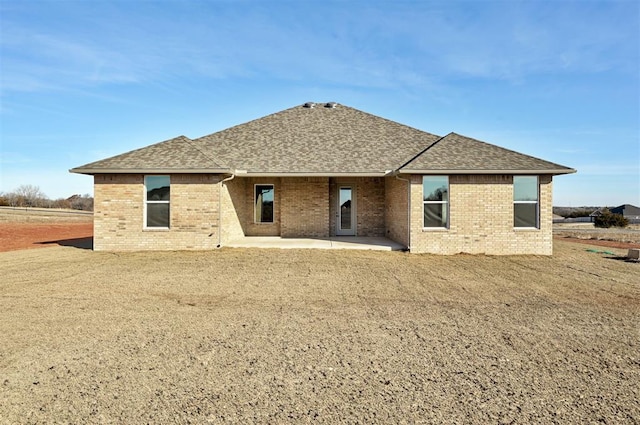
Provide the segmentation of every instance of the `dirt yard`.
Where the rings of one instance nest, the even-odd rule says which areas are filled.
[[[165,252],[114,254],[55,245],[45,249],[4,252],[0,261],[0,423],[481,423],[577,423],[638,424],[640,415],[640,264],[624,261],[625,250],[613,250],[615,255],[586,251],[588,246],[557,240],[554,257],[493,257],[462,255],[446,257],[370,251],[271,250],[224,249],[210,252]]]
[[[0,252],[25,249],[40,248],[55,245],[83,247],[83,248],[92,248],[93,224],[92,213],[63,210],[44,210],[0,208]]]
[[[610,229],[595,228],[592,223],[560,223],[553,226],[554,237],[559,238],[565,238],[571,241],[609,247],[620,248],[640,248],[640,225],[636,224],[632,224],[624,228],[608,228]]]

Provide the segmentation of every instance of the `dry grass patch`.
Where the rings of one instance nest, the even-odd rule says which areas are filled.
[[[64,247],[0,253],[0,400],[0,418],[7,423],[65,422],[83,423],[200,422],[226,423],[339,422],[512,423],[637,423],[640,413],[640,335],[640,266],[611,256],[585,252],[585,246],[558,241],[555,257],[492,257],[463,255],[447,257],[364,251],[276,250],[222,250],[210,252],[166,252],[111,254]]]

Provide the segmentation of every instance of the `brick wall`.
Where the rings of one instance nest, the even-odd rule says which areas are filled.
[[[218,175],[188,174],[175,174],[171,176],[170,229],[145,229],[145,192],[143,175],[119,174],[111,175],[95,175],[94,180],[94,249],[113,251],[140,250],[208,249],[216,247],[218,243],[218,212],[219,196],[217,183],[220,179]]]
[[[219,244],[219,220],[223,223],[223,232],[220,236],[223,242],[247,235],[281,235],[285,237],[324,237],[335,235],[336,223],[337,188],[344,182],[355,186],[358,236],[385,236],[411,247],[411,252],[424,252],[440,254],[470,253],[501,254],[535,254],[550,255],[552,251],[552,176],[540,176],[540,229],[513,229],[513,177],[505,175],[450,175],[450,216],[448,229],[423,229],[422,192],[422,176],[411,176],[410,241],[407,241],[407,187],[405,182],[392,178],[360,178],[347,180],[323,178],[235,178],[221,186],[222,175],[176,174],[171,177],[170,229],[144,229],[145,197],[144,176],[128,174],[95,175],[94,249],[116,251],[153,249],[158,250],[210,249]],[[275,184],[274,223],[266,224],[253,223],[254,184]]]
[[[221,198],[222,222],[222,239],[221,241],[223,245],[228,242],[235,239],[239,239],[245,236],[246,218],[246,212],[248,209],[246,205],[247,199],[246,193],[247,189],[247,179],[237,178],[224,182],[221,189],[222,194]]]
[[[330,216],[330,236],[336,236],[338,220],[338,196],[339,187],[343,185],[351,185],[354,189],[354,200],[356,215],[356,236],[385,236],[385,184],[383,178],[373,177],[362,177],[358,178],[330,178],[329,200]]]
[[[399,179],[395,177],[387,177],[385,180],[385,214],[386,236],[391,239],[406,246],[409,246],[408,233],[408,182]]]
[[[357,186],[356,189],[357,236],[385,236],[385,183],[383,178],[370,177],[356,179]]]
[[[282,187],[280,178],[258,178],[236,177],[239,181],[245,180],[244,202],[240,202],[237,206],[243,205],[244,211],[239,212],[243,229],[246,236],[276,236],[280,235],[281,229],[281,203]],[[270,184],[274,186],[274,219],[273,223],[256,223],[254,215],[255,191],[255,184]]]
[[[423,229],[422,190],[422,176],[414,175],[411,179],[411,252],[418,253],[453,254],[457,253],[488,254],[496,255],[529,254],[552,255],[552,176],[540,176],[540,229],[513,229],[513,177],[509,175],[450,175],[450,217],[448,229]]]
[[[281,237],[328,237],[330,221],[329,190],[329,178],[307,177],[292,178],[282,178],[281,191],[281,204],[280,209],[282,218],[281,231]]]

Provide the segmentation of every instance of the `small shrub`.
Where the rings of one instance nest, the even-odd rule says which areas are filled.
[[[594,226],[598,228],[602,228],[619,227],[623,228],[628,226],[629,222],[626,218],[619,214],[615,214],[606,209],[605,208],[600,215],[595,217],[594,222]]]

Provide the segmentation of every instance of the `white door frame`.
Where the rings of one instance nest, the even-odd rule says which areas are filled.
[[[355,236],[357,227],[356,200],[356,188],[355,184],[339,184],[337,192],[336,227],[336,236]],[[346,229],[342,229],[342,215],[340,198],[341,190],[349,188],[351,192],[351,207],[350,228]]]

